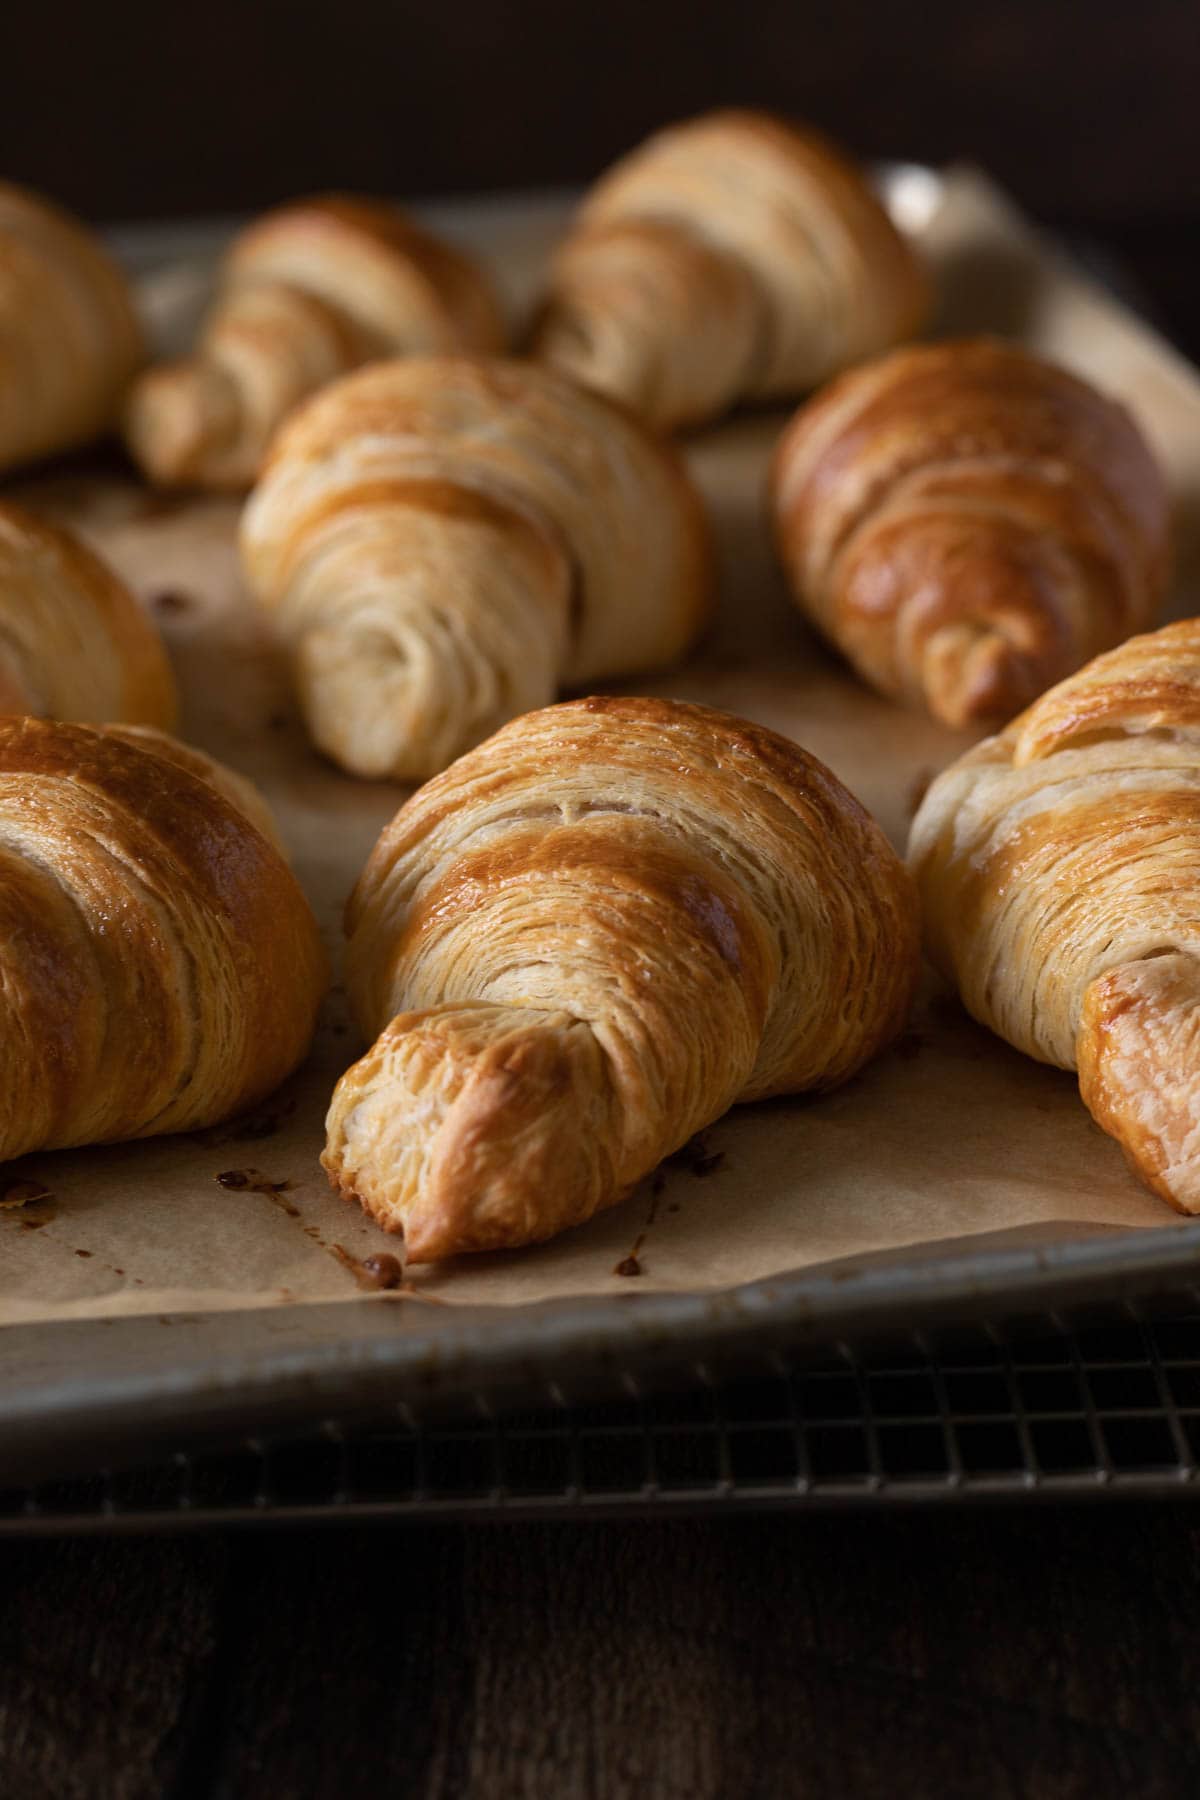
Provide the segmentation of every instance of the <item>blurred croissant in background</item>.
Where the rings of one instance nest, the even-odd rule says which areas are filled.
[[[1169,575],[1169,500],[1163,476],[1130,413],[1086,382],[1011,343],[971,340],[900,350],[843,376],[798,413],[778,446],[771,497],[779,552],[799,606],[874,687],[955,727],[1003,722],[1084,661],[1155,620]]]
[[[1051,690],[998,737],[980,743],[933,782],[913,822],[909,856],[923,899],[928,947],[972,1014],[1026,1054],[1079,1074],[1081,1094],[1096,1121],[1122,1145],[1131,1164],[1148,1184],[1183,1212],[1200,1213],[1200,620],[1188,620],[1128,641]]]
[[[366,361],[400,354],[500,350],[506,334],[500,306],[481,268],[389,204],[343,195],[298,200],[265,215],[239,235],[223,260],[216,297],[192,355],[147,371],[134,387],[126,409],[126,435],[131,454],[156,485],[238,490],[254,483],[274,429],[300,401]]]
[[[617,163],[588,194],[572,231],[553,262],[533,341],[534,356],[628,405],[662,430],[712,420],[741,401],[794,398],[835,372],[909,336],[919,327],[927,307],[926,282],[914,255],[857,169],[823,137],[761,112],[723,110],[661,131]]]
[[[687,648],[708,614],[712,557],[702,506],[674,452],[631,417],[551,371],[518,361],[411,358],[373,365],[326,389],[293,416],[275,442],[263,477],[244,510],[241,538],[244,571],[288,647],[307,724],[316,744],[344,768],[361,776],[424,780],[513,716],[548,703],[562,685],[579,685],[667,664]]]
[[[412,1262],[541,1241],[621,1199],[666,1156],[735,1103],[838,1085],[901,1029],[920,962],[915,896],[905,870],[873,819],[819,761],[770,730],[706,708],[647,698],[590,698],[520,717],[416,793],[384,831],[348,906],[347,986],[371,1049],[339,1081],[329,1113],[324,1164],[335,1186],[403,1238]]]
[[[114,422],[121,396],[144,355],[143,341],[126,280],[92,233],[67,213],[40,196],[0,182],[0,472],[84,444],[103,434]]]
[[[118,576],[74,535],[12,503],[0,501],[0,711],[93,723],[123,722],[170,728],[176,713],[175,685],[162,641],[135,598]]]

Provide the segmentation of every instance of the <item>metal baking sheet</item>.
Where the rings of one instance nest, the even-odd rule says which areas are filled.
[[[1128,1298],[1187,1280],[1196,1268],[1200,1225],[1069,1238],[980,1237],[840,1262],[708,1294],[623,1292],[614,1298],[575,1298],[514,1307],[410,1304],[385,1295],[318,1306],[95,1319],[12,1326],[0,1332],[0,1483],[23,1482],[94,1467],[139,1461],[154,1451],[292,1429],[328,1418],[431,1415],[467,1404],[483,1413],[513,1403],[568,1403],[622,1387],[684,1382],[698,1370],[773,1354],[792,1358],[837,1341],[855,1341],[956,1317],[1005,1316],[1093,1299]],[[116,246],[133,267],[156,274],[151,301],[176,321],[201,300],[225,225],[118,233]],[[551,239],[562,217],[561,196],[504,202],[530,235]],[[936,204],[939,176],[912,168],[889,173],[913,206]],[[486,208],[436,208],[433,222],[470,243]]]

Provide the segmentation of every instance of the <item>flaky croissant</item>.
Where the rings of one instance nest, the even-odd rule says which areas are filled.
[[[591,698],[521,717],[418,792],[385,829],[349,904],[347,979],[359,1020],[374,1046],[339,1081],[328,1117],[324,1165],[334,1185],[403,1237],[412,1262],[542,1240],[616,1202],[662,1159],[735,1102],[837,1085],[873,1055],[902,1024],[918,962],[915,898],[903,867],[870,817],[820,762],[772,732],[716,711],[663,700]]]
[[[150,480],[161,486],[187,485],[234,490],[249,487],[259,472],[268,442],[282,419],[305,397],[366,361],[400,354],[500,350],[506,331],[498,303],[481,268],[388,204],[334,194],[296,201],[264,216],[237,237],[222,266],[218,294],[193,355],[146,372],[132,390],[126,413],[126,435],[131,452]]]
[[[81,722],[125,722],[169,728],[177,709],[174,680],[160,637],[126,586],[105,563],[70,533],[10,502],[0,502],[0,713],[23,713]]]
[[[123,390],[144,356],[142,339],[125,279],[94,236],[78,221],[40,196],[0,182],[0,471],[88,442],[112,425]]]
[[[858,171],[824,138],[763,113],[724,110],[661,131],[616,164],[591,192],[552,267],[534,338],[534,355],[594,388],[624,401],[661,429],[715,418],[741,400],[794,397],[836,371],[913,333],[927,304],[926,283],[915,257]]]
[[[318,746],[351,773],[414,780],[430,776],[509,718],[552,700],[560,685],[578,685],[667,663],[686,648],[708,612],[711,551],[700,503],[674,454],[627,415],[548,370],[511,360],[409,359],[370,367],[323,391],[286,424],[242,518],[243,567],[253,590],[272,611],[290,655],[308,726]]]
[[[1131,639],[1051,690],[999,735],[974,748],[934,781],[913,823],[909,855],[924,902],[928,941],[938,966],[956,981],[968,1011],[1022,1052],[1079,1074],[1082,1097],[1097,1122],[1119,1142],[1145,1182],[1184,1212],[1200,1212],[1200,620],[1189,620]]]
[[[1169,566],[1169,504],[1163,477],[1137,426],[1124,408],[1064,370],[999,341],[971,340],[897,351],[842,377],[797,414],[778,447],[772,479],[772,503],[779,550],[797,602],[874,687],[953,726],[1004,721],[1085,660],[1153,620],[1163,594]]]
[[[282,856],[257,825],[261,805],[237,776],[158,733],[136,728],[101,729],[22,718],[0,719],[0,1160],[35,1151],[166,1133],[213,1123],[264,1097],[293,1069],[309,1046],[327,967],[310,908]]]

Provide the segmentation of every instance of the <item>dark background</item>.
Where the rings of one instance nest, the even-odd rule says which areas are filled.
[[[825,5],[773,0],[428,0],[419,5],[373,0],[211,0],[186,5],[154,0],[10,6],[0,29],[0,137],[6,174],[41,187],[96,221],[249,211],[306,189],[341,186],[410,197],[582,182],[656,125],[720,103],[766,104],[820,124],[865,158],[976,159],[1038,219],[1101,239],[1122,254],[1178,340],[1200,351],[1200,274],[1194,249],[1200,212],[1200,27],[1195,0],[845,0]]]
[[[1185,219],[1200,213],[1200,134],[1197,129],[1200,24],[1194,0],[923,0],[848,0],[820,5],[771,0],[437,0],[414,6],[381,0],[211,0],[183,5],[154,0],[39,6],[28,0],[5,19],[9,82],[2,120],[8,173],[46,188],[89,215],[109,219],[252,208],[312,186],[339,184],[410,195],[583,181],[656,124],[729,101],[782,108],[824,126],[866,157],[977,158],[1033,209],[1051,217]]]

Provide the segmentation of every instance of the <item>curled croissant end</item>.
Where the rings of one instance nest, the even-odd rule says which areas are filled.
[[[123,424],[127,447],[144,474],[157,486],[167,488],[199,483],[234,488],[251,483],[265,448],[265,433],[256,444],[243,424],[241,400],[233,377],[214,359],[199,356],[166,363],[145,372],[132,389],[126,404]]]
[[[1131,1166],[1152,1189],[1183,1213],[1200,1214],[1200,961],[1187,954],[1165,953],[1107,970],[1085,992],[1076,1050],[1081,1094],[1097,1123],[1120,1143]]]
[[[168,729],[176,715],[176,688],[162,640],[130,591],[109,566],[69,532],[10,502],[0,502],[0,712],[100,724],[119,721]]]
[[[373,365],[335,383],[298,410],[279,435],[241,522],[242,561],[250,587],[269,610],[288,653],[310,733],[319,747],[353,775],[414,781],[430,777],[514,716],[547,704],[559,689],[668,664],[688,647],[707,617],[712,587],[711,545],[701,503],[674,453],[628,414],[550,370],[512,359],[412,358]]]
[[[771,732],[706,709],[659,700],[594,698],[521,717],[418,791],[384,832],[348,906],[347,984],[363,1029],[377,1041],[338,1083],[328,1118],[324,1164],[333,1184],[390,1229],[401,1230],[414,1261],[541,1241],[619,1201],[666,1156],[736,1102],[837,1085],[901,1029],[918,966],[915,897],[902,867],[873,821],[817,761]]]
[[[276,427],[300,402],[340,376],[377,357],[449,350],[496,351],[507,337],[498,303],[482,270],[389,205],[333,194],[297,201],[266,215],[240,235],[225,258],[216,299],[192,354],[148,371],[135,383],[127,400],[124,427],[129,450],[151,482],[164,487],[192,486],[236,491],[253,485]]]
[[[568,238],[555,261],[551,296],[544,305],[533,338],[532,355],[582,384],[625,404],[654,427],[665,430],[703,422],[728,410],[744,392],[747,369],[753,366],[762,329],[760,296],[749,271],[740,261],[684,231],[659,221],[635,218],[596,226]],[[686,329],[663,330],[664,319],[686,320]]]
[[[826,139],[765,113],[729,110],[693,119],[656,134],[617,163],[587,196],[576,225],[553,263],[533,339],[533,355],[626,403],[662,429],[713,419],[741,400],[794,397],[839,370],[913,334],[928,305],[927,285],[916,258],[857,169]]]
[[[0,186],[0,471],[90,442],[114,424],[121,396],[146,354],[131,294],[123,274],[91,232],[66,212],[37,195],[8,183]]]
[[[335,1189],[360,1204],[388,1230],[403,1232],[407,1260],[414,1263],[539,1241],[585,1219],[612,1198],[612,1115],[615,1097],[603,1054],[589,1025],[568,1015],[523,1007],[478,1004],[447,1006],[394,1018],[370,1050],[338,1082],[326,1123],[327,1141],[322,1163]]]
[[[1168,571],[1169,504],[1163,477],[1130,415],[1077,378],[1010,345],[981,340],[901,350],[843,376],[798,413],[779,444],[772,477],[772,501],[779,553],[798,604],[873,686],[955,727],[1002,723],[1093,655],[1150,621],[1163,595]]]

